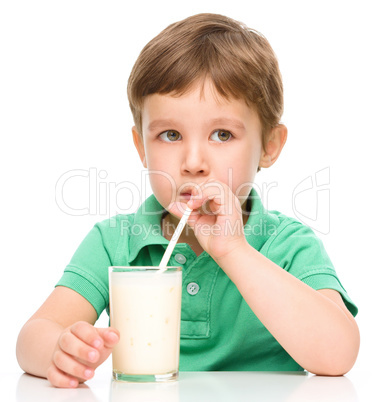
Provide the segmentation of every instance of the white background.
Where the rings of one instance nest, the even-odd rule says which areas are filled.
[[[51,292],[76,248],[95,222],[120,212],[132,212],[131,191],[136,188],[146,195],[142,185],[141,164],[135,152],[130,133],[132,123],[126,95],[126,85],[131,67],[143,46],[170,23],[200,12],[222,13],[240,21],[265,34],[278,56],[285,86],[285,110],[282,121],[288,126],[289,138],[281,157],[273,167],[260,173],[256,180],[257,187],[270,186],[266,206],[292,216],[315,218],[312,224],[324,242],[344,286],[359,308],[358,320],[362,338],[360,357],[351,373],[378,368],[383,358],[381,328],[382,300],[379,296],[383,279],[383,219],[382,215],[383,155],[383,43],[384,33],[379,1],[237,1],[233,2],[197,0],[187,2],[175,1],[138,2],[122,1],[2,1],[0,7],[0,73],[1,253],[1,371],[20,372],[14,352],[18,332],[23,324]],[[55,188],[61,176],[71,171],[88,175],[92,177],[73,177],[64,184],[62,199],[73,209],[90,208],[88,215],[76,216],[60,209],[55,199]],[[301,182],[315,176],[320,171],[325,185],[316,202],[316,189],[302,193],[293,209],[293,196]],[[106,325],[107,319],[103,316],[100,325]],[[99,190],[96,197],[92,185]]]

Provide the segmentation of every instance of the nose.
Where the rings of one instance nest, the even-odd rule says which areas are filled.
[[[197,143],[193,143],[189,142],[185,147],[183,154],[183,159],[181,167],[183,174],[188,175],[196,175],[205,176],[209,174],[209,168],[207,156],[207,151],[203,145]]]

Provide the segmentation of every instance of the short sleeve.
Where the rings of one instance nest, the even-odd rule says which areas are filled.
[[[64,286],[72,289],[81,295],[90,302],[95,309],[98,317],[109,304],[108,273],[108,267],[116,264],[115,255],[121,244],[126,239],[121,230],[121,226],[113,217],[95,225],[81,243],[69,263],[65,269],[63,274],[56,286]]]
[[[310,228],[294,220],[285,223],[282,227],[266,246],[266,256],[278,265],[311,287],[316,290],[323,289],[334,289],[340,293],[346,306],[352,315],[356,316],[358,310],[339,280],[334,267],[326,251],[322,242]]]

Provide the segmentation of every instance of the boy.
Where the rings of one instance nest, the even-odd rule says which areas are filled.
[[[148,168],[154,195],[148,198],[135,214],[116,217],[97,224],[80,245],[52,294],[21,330],[18,341],[17,354],[20,366],[29,373],[48,378],[53,385],[60,387],[74,387],[92,377],[95,369],[106,359],[119,339],[119,334],[112,328],[95,328],[93,324],[108,305],[108,265],[157,265],[187,204],[194,210],[172,256],[170,265],[183,265],[183,282],[180,363],[180,370],[308,370],[319,375],[343,375],[353,366],[359,349],[359,330],[353,317],[358,311],[341,285],[323,246],[310,229],[279,213],[265,211],[252,185],[256,173],[262,168],[268,168],[276,161],[286,141],[288,129],[279,123],[283,109],[282,83],[276,57],[265,38],[235,21],[219,15],[200,14],[171,25],[145,46],[133,68],[128,84],[128,96],[134,119],[133,140],[144,167]]]

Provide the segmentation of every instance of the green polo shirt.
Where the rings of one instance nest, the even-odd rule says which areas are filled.
[[[302,369],[279,344],[248,306],[231,280],[206,252],[197,257],[188,244],[176,244],[169,265],[183,266],[183,278],[180,353],[180,371],[220,370],[269,371],[294,371]],[[161,219],[164,211],[154,196],[150,196],[135,214],[119,215],[96,224],[78,248],[57,285],[71,288],[87,299],[94,307],[98,315],[106,308],[109,315],[108,266],[158,266],[169,241],[162,236]],[[253,189],[250,195],[251,207],[247,223],[244,227],[246,239],[251,246],[281,267],[316,290],[327,288],[337,290],[341,295],[348,309],[353,315],[357,315],[357,308],[342,286],[320,239],[316,237],[312,230],[295,220],[275,211],[268,212],[264,209],[257,193]]]

